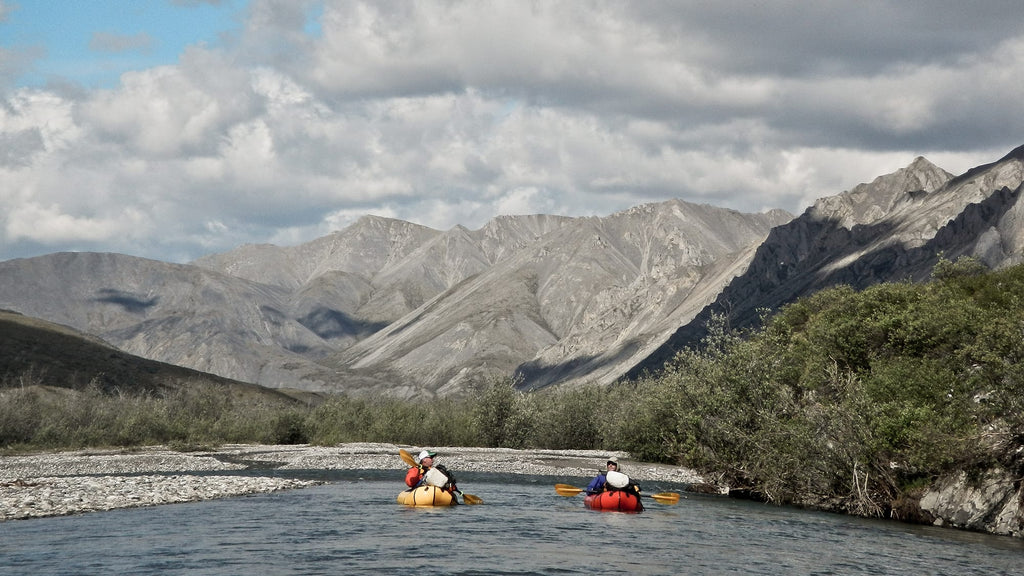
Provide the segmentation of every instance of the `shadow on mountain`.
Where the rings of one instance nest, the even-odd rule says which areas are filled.
[[[748,328],[759,324],[763,308],[773,312],[786,305],[820,290],[839,285],[848,285],[859,290],[882,282],[927,280],[940,257],[953,260],[962,255],[971,255],[990,265],[1005,257],[997,243],[987,249],[980,244],[1018,202],[1022,186],[1014,190],[1004,187],[980,202],[968,205],[959,215],[940,228],[932,239],[920,247],[909,249],[898,243],[861,255],[842,267],[836,264],[854,257],[866,246],[893,236],[896,224],[889,222],[844,228],[835,220],[814,220],[807,213],[790,223],[774,229],[759,248],[746,272],[735,279],[689,323],[681,327],[658,349],[627,372],[622,379],[633,380],[645,374],[657,372],[681,350],[698,346],[707,333],[707,326],[713,314],[725,315],[732,329]]]
[[[97,292],[98,296],[93,301],[112,304],[119,306],[128,313],[139,314],[143,313],[148,309],[154,306],[159,302],[159,298],[155,297],[144,299],[128,292],[109,288],[104,288]]]
[[[582,378],[606,366],[613,366],[620,365],[631,357],[643,345],[642,341],[635,339],[631,339],[618,348],[615,354],[590,355],[574,358],[570,361],[552,365],[547,365],[534,360],[519,365],[514,372],[514,378],[517,383],[517,388],[523,391],[534,391],[555,384],[577,378]]]
[[[323,307],[318,307],[302,317],[296,319],[299,323],[325,340],[342,337],[354,337],[362,339],[384,328],[388,324],[381,322],[367,322],[353,318],[344,312]]]

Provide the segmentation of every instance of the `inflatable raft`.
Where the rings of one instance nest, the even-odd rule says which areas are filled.
[[[635,494],[621,490],[610,490],[600,493],[586,496],[584,500],[584,505],[589,509],[629,512],[640,512],[644,510],[640,497]]]
[[[400,493],[397,498],[398,503],[414,507],[428,507],[449,506],[458,504],[458,500],[452,493],[437,487],[429,485],[423,485],[418,487],[406,490]]]

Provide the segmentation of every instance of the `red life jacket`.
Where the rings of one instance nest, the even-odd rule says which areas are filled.
[[[422,479],[424,471],[421,467],[412,467],[408,469],[405,479],[405,483],[410,487],[414,487],[418,485]]]

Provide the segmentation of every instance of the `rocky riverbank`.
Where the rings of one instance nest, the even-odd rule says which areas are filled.
[[[387,444],[347,444],[333,447],[305,446],[228,445],[198,452],[177,452],[160,446],[128,450],[90,450],[0,457],[0,521],[204,500],[305,487],[322,483],[316,480],[285,478],[259,472],[277,470],[405,469],[405,464],[398,458],[398,450],[403,447],[415,452],[419,448]],[[460,471],[576,477],[592,475],[608,455],[618,455],[626,472],[637,482],[665,482],[701,484],[704,480],[692,470],[673,466],[632,462],[627,454],[586,451],[485,449],[481,448],[433,448],[439,452],[439,461],[454,470]],[[241,470],[250,471],[243,476],[236,473]]]

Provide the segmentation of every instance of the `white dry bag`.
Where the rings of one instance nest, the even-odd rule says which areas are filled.
[[[609,486],[619,489],[625,488],[629,483],[629,477],[625,474],[615,471],[608,471],[606,474],[606,480]]]
[[[443,472],[436,468],[429,468],[424,475],[424,483],[433,486],[441,488],[447,484],[449,480],[447,475]]]

